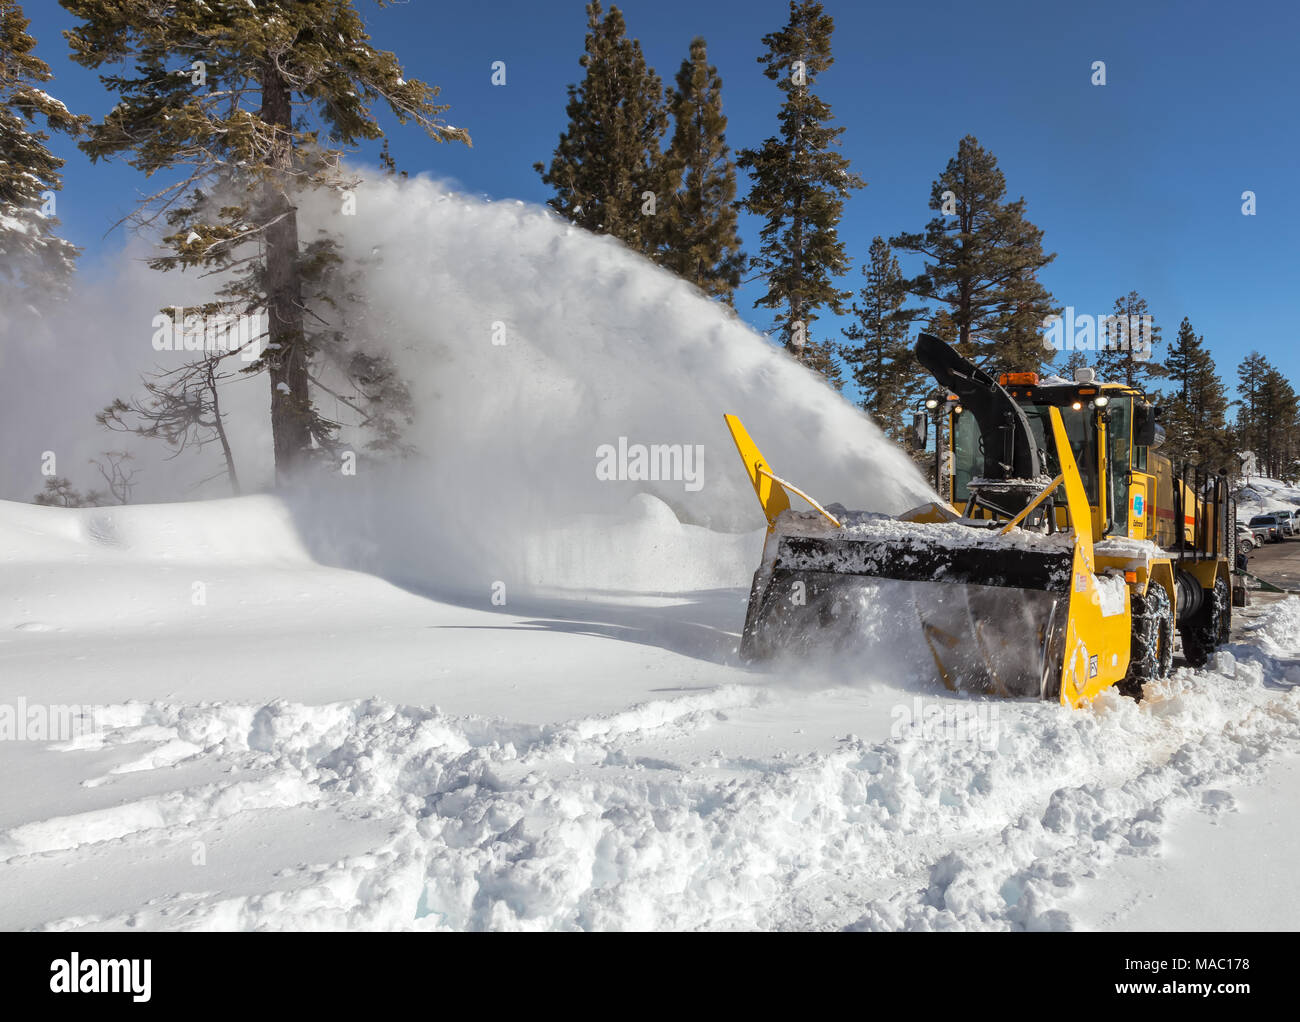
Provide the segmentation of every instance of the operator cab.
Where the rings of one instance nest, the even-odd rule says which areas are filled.
[[[1061,472],[1050,438],[1049,408],[1056,407],[1060,412],[1092,511],[1094,537],[1113,536],[1148,538],[1147,518],[1155,479],[1147,474],[1151,449],[1159,443],[1154,408],[1140,391],[1123,385],[1094,382],[1090,372],[1071,382],[1052,377],[1044,381],[1034,372],[1002,373],[997,382],[1024,411],[1047,483]],[[971,479],[979,477],[983,456],[980,424],[958,403],[950,402],[952,450],[951,502],[960,509],[969,501]],[[1066,527],[1063,498],[1056,501],[1056,527]]]

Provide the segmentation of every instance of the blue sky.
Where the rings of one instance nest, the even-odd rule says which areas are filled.
[[[1009,0],[882,4],[831,0],[824,5],[835,18],[835,65],[816,85],[845,128],[843,150],[869,185],[849,199],[840,231],[854,264],[840,286],[856,289],[871,237],[919,229],[928,218],[928,188],[968,132],[998,157],[1011,197],[1021,197],[1057,259],[1040,275],[1059,303],[1087,313],[1107,313],[1116,297],[1135,288],[1146,297],[1167,342],[1187,315],[1215,354],[1226,383],[1235,386],[1235,364],[1255,347],[1295,380],[1300,369],[1294,320],[1300,273],[1292,208],[1300,178],[1300,6],[1293,3],[1147,2],[1068,4]],[[542,202],[549,196],[531,164],[547,160],[564,125],[565,86],[578,79],[585,25],[583,0],[449,4],[415,0],[386,7],[357,0],[376,44],[397,52],[409,74],[441,87],[449,121],[471,131],[474,147],[433,144],[416,129],[391,125],[390,148],[403,169],[455,180],[469,193]],[[754,145],[775,131],[780,94],[760,72],[761,36],[786,22],[786,0],[630,0],[620,6],[653,67],[670,83],[694,35],[703,35],[721,75],[732,148]],[[147,186],[126,164],[92,166],[64,139],[53,145],[68,161],[59,209],[64,234],[86,249],[82,268],[93,276],[125,243],[121,229],[104,235]],[[57,74],[49,90],[77,111],[101,116],[112,104],[93,74],[70,63],[60,32],[74,22],[53,0],[27,0],[39,52]],[[769,311],[750,307],[759,292],[751,285],[736,302],[743,317],[763,331],[772,326]],[[742,216],[742,237],[748,251],[757,250],[759,221]],[[1243,217],[1241,194],[1248,189],[1257,195],[1257,215]],[[491,85],[491,64],[506,61],[507,85]],[[1091,85],[1091,64],[1106,63],[1107,85]],[[842,324],[828,315],[813,328],[822,337]]]

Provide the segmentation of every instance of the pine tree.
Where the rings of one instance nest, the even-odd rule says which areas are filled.
[[[1167,454],[1176,464],[1186,461],[1212,470],[1235,467],[1234,441],[1227,428],[1226,415],[1228,404],[1224,385],[1215,372],[1213,359],[1201,336],[1196,334],[1188,318],[1184,317],[1166,363],[1170,380],[1176,385],[1166,410]]]
[[[38,117],[43,118],[47,129],[77,135],[90,118],[72,115],[63,104],[38,87],[53,77],[47,64],[33,53],[37,41],[27,32],[29,21],[15,0],[0,0],[0,303],[17,305],[23,291],[51,294],[65,293],[79,249],[53,232],[59,221],[53,216],[54,194],[60,189],[63,160],[53,155],[47,146],[49,134],[34,127]]]
[[[1289,382],[1281,373],[1277,371],[1276,378],[1282,400],[1279,407],[1277,419],[1279,426],[1277,450],[1278,455],[1276,468],[1277,478],[1290,482],[1294,480],[1300,467],[1300,405],[1298,405],[1296,392]]]
[[[958,343],[958,328],[949,310],[943,306],[930,309],[927,320],[926,331],[951,345]]]
[[[959,143],[958,152],[932,186],[929,208],[937,212],[921,233],[903,233],[891,239],[893,248],[922,255],[925,259],[923,272],[908,282],[909,292],[920,299],[946,307],[956,330],[957,350],[967,357],[1011,370],[1039,369],[1047,354],[1040,329],[1048,317],[1059,312],[1036,274],[1056,257],[1042,251],[1042,231],[1025,219],[1025,199],[1005,203],[1006,182],[994,156],[980,146],[975,137],[967,134]]]
[[[1281,372],[1269,365],[1263,375],[1258,396],[1257,421],[1258,463],[1266,474],[1274,478],[1287,479],[1294,475],[1297,457],[1300,453],[1300,430],[1297,418],[1297,395],[1290,383]]]
[[[1099,379],[1111,382],[1124,382],[1128,387],[1139,388],[1145,381],[1163,377],[1166,373],[1164,367],[1153,358],[1155,347],[1160,341],[1161,328],[1150,319],[1149,334],[1145,333],[1142,323],[1145,318],[1150,316],[1148,304],[1135,290],[1115,300],[1110,329],[1098,330],[1098,348],[1096,360]]]
[[[1197,336],[1188,318],[1184,317],[1180,325],[1177,336],[1171,347],[1165,366],[1170,380],[1177,385],[1176,395],[1184,405],[1189,404],[1192,383],[1198,368],[1207,358],[1203,346],[1203,339]]]
[[[661,263],[712,296],[720,297],[730,305],[745,262],[737,232],[735,165],[725,140],[726,118],[722,111],[721,81],[716,68],[708,63],[706,40],[697,36],[691,43],[690,57],[683,61],[676,78],[676,88],[669,93],[669,108],[674,121],[674,132],[666,158],[667,173],[676,186],[669,209],[664,214],[665,240]]]
[[[223,302],[203,309],[209,314],[266,310],[269,339],[265,353],[249,368],[268,373],[276,473],[283,479],[318,451],[332,448],[339,425],[320,414],[314,395],[324,368],[349,366],[353,352],[337,349],[346,333],[337,299],[340,259],[332,236],[301,240],[296,213],[298,196],[311,188],[344,191],[356,183],[341,171],[342,148],[383,136],[370,107],[382,102],[402,124],[414,120],[433,140],[470,142],[467,134],[439,119],[447,107],[434,104],[438,89],[404,76],[394,54],[374,48],[350,0],[247,0],[243,3],[161,4],[151,0],[60,0],[82,22],[66,34],[75,61],[89,68],[115,68],[101,80],[121,98],[102,121],[92,126],[81,147],[94,161],[126,155],[144,174],[179,178],[145,201],[150,220],[166,219],[170,252],[149,262],[154,268],[224,271]],[[349,385],[364,396],[364,385],[355,379]]]
[[[54,476],[45,481],[43,491],[33,496],[33,503],[38,505],[71,508],[102,506],[106,501],[106,495],[100,491],[88,491],[84,494],[76,489],[68,478]]]
[[[818,342],[809,330],[823,308],[841,315],[850,292],[837,290],[832,279],[846,273],[849,261],[837,230],[849,190],[865,186],[861,178],[849,171],[849,160],[836,151],[844,127],[831,127],[831,107],[813,92],[817,77],[832,66],[833,20],[815,0],[790,0],[788,25],[761,40],[769,51],[759,58],[766,77],[777,83],[785,98],[779,113],[780,135],[738,154],[738,165],[750,174],[753,186],[740,207],[764,220],[761,251],[753,264],[762,271],[768,288],[754,305],[784,310],[777,322],[787,349],[837,387],[842,386],[830,341]]]
[[[595,233],[612,235],[643,254],[657,259],[663,246],[665,230],[659,221],[659,206],[674,190],[661,147],[668,123],[662,81],[646,63],[638,40],[628,40],[623,13],[614,5],[604,17],[599,0],[587,3],[588,27],[584,55],[579,62],[586,72],[583,82],[568,87],[567,124],[548,167],[536,162],[533,167],[556,193],[549,203],[564,218]]]
[[[905,412],[922,392],[926,377],[915,358],[908,337],[909,325],[917,311],[905,309],[906,287],[897,259],[883,238],[876,236],[871,243],[868,262],[861,268],[865,281],[860,293],[861,304],[851,306],[857,322],[842,331],[845,337],[858,344],[841,346],[840,355],[852,370],[854,381],[862,393],[861,405],[893,440],[903,442],[908,431],[904,421]]]
[[[1263,392],[1268,374],[1273,368],[1266,358],[1257,351],[1251,351],[1237,367],[1237,392],[1239,396],[1236,420],[1238,437],[1244,449],[1255,453],[1258,466],[1264,464],[1264,441]]]

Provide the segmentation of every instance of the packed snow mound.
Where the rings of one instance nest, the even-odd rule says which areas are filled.
[[[1251,517],[1272,512],[1276,510],[1293,510],[1300,505],[1300,487],[1296,487],[1280,481],[1264,477],[1252,477],[1248,483],[1240,487],[1237,492],[1237,514],[1239,523],[1247,523]]]
[[[1264,651],[1275,656],[1294,658],[1300,647],[1300,599],[1291,597],[1272,605],[1268,615],[1248,628]],[[1300,683],[1300,664],[1292,662],[1289,666],[1289,680]]]
[[[311,563],[311,558],[298,535],[287,507],[274,496],[260,496],[188,503],[88,508],[45,507],[0,501],[0,564],[75,562],[85,564],[105,558],[131,563],[158,561],[183,563],[270,564]]]
[[[306,207],[304,218],[344,230],[347,254],[365,267],[362,290],[384,319],[383,333],[412,384],[418,417],[410,436],[421,454],[381,475],[364,474],[298,500],[294,511],[322,556],[384,573],[479,590],[492,578],[572,586],[632,582],[652,588],[693,586],[690,570],[673,584],[676,569],[707,553],[683,525],[736,534],[762,527],[762,516],[722,416],[737,413],[774,466],[817,497],[894,514],[934,497],[911,461],[865,414],[720,304],[610,238],[594,236],[522,202],[491,203],[456,194],[429,180],[403,182],[381,178],[361,188],[357,216],[340,223],[334,207]],[[655,514],[634,524],[622,555],[608,537],[637,493],[655,497]],[[672,538],[667,559],[652,553],[656,535]],[[632,579],[607,558],[639,563]],[[746,584],[728,568],[728,584]],[[748,572],[759,555],[750,543]]]
[[[93,508],[44,507],[0,501],[0,644],[8,633],[64,633],[144,627],[160,629],[226,625],[261,607],[270,623],[281,607],[302,604],[302,576],[323,572],[300,540],[287,506],[277,497],[263,495],[202,502]],[[368,581],[381,589],[387,585],[379,579],[358,579],[358,596]],[[246,580],[236,588],[228,583],[233,577]],[[147,648],[156,651],[159,632]]]
[[[667,504],[648,493],[635,494],[622,515],[579,515],[572,522],[544,531],[525,551],[525,581],[533,586],[588,587],[603,590],[623,590],[643,592],[670,592],[748,586],[763,546],[763,530],[744,533],[718,533],[702,527],[681,523]]]

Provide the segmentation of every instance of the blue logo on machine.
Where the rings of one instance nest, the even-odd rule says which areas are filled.
[[[1144,512],[1144,498],[1142,494],[1136,494],[1133,499],[1133,505],[1134,515],[1138,517],[1142,516]]]

